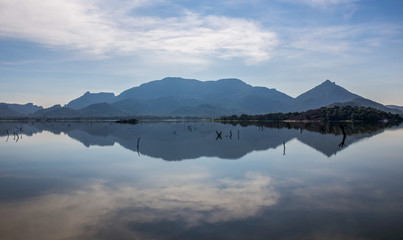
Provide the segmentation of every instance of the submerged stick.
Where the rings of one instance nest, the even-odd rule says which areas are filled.
[[[283,156],[286,155],[286,148],[284,140],[283,143]]]
[[[137,152],[140,157],[139,145],[141,136],[140,136],[137,141]]]

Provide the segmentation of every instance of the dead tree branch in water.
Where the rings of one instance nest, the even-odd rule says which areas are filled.
[[[344,125],[339,125],[339,126],[341,129],[343,134],[343,138],[341,143],[339,145],[340,148],[345,146],[346,133],[345,130]]]
[[[12,140],[15,140],[17,143],[19,139],[19,136],[17,132],[14,132],[14,139]],[[15,138],[16,136],[17,138],[16,140]]]
[[[17,137],[16,141],[17,143],[20,138],[22,139],[23,133],[22,135],[23,131],[23,127],[16,127],[17,129],[15,132],[15,133]],[[18,131],[22,132],[21,133],[21,136],[18,135]]]
[[[222,135],[221,137],[222,131],[220,132],[219,133],[216,129],[216,133],[217,135],[216,140],[221,139],[222,139]]]

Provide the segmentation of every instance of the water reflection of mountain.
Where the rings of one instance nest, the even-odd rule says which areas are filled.
[[[140,137],[139,149],[141,154],[170,161],[175,160],[193,159],[205,156],[210,157],[217,157],[225,159],[238,159],[251,151],[273,149],[293,139],[297,139],[329,157],[361,139],[370,137],[380,133],[390,126],[386,124],[368,125],[353,125],[343,124],[347,136],[344,147],[339,146],[343,138],[342,130],[339,124],[295,124],[287,123],[264,125],[254,125],[248,126],[225,124],[210,122],[163,122],[143,123],[135,125],[123,125],[110,122],[36,122],[26,123],[10,122],[1,124],[1,136],[7,137],[6,128],[9,134],[8,141],[16,141],[16,136],[26,135],[31,136],[35,133],[47,131],[57,134],[64,133],[88,147],[93,145],[108,146],[118,143],[122,146],[133,151],[137,151],[137,142]],[[221,133],[222,138],[217,138],[216,131]]]
[[[348,123],[322,123],[318,122],[306,123],[301,122],[289,123],[281,122],[283,123],[269,123],[261,124],[257,123],[256,126],[268,128],[276,128],[293,130],[298,129],[300,133],[293,136],[301,142],[313,148],[329,157],[344,149],[350,145],[359,141],[376,135],[382,132],[386,129],[396,127],[401,128],[403,125],[397,126],[392,123],[354,123],[356,124]],[[343,128],[347,136],[343,142],[344,146],[340,146],[343,140]]]

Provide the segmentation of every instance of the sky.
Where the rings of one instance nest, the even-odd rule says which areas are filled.
[[[399,0],[200,0],[113,0],[0,0],[0,102],[17,103],[31,102],[47,107],[57,104],[63,105],[87,92],[112,92],[116,94],[143,83],[168,77],[179,77],[196,79],[204,81],[226,78],[238,78],[251,85],[273,88],[295,97],[329,79],[357,94],[384,104],[403,105],[403,1]]]

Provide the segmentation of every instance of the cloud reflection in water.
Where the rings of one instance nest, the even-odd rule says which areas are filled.
[[[280,195],[271,186],[272,178],[248,171],[242,179],[220,179],[213,182],[209,181],[208,175],[192,176],[186,181],[181,180],[159,183],[152,187],[131,186],[127,184],[121,184],[110,186],[104,181],[94,181],[86,186],[69,193],[51,193],[17,202],[1,204],[0,213],[0,232],[6,236],[16,239],[66,239],[82,237],[89,238],[102,228],[110,228],[126,226],[136,223],[150,223],[164,221],[179,221],[187,227],[191,227],[206,223],[213,223],[243,219],[254,216],[264,207],[275,205]],[[133,237],[148,238],[138,233],[131,233]]]

